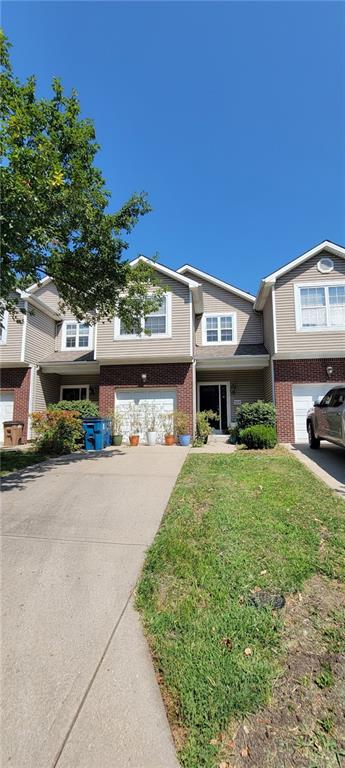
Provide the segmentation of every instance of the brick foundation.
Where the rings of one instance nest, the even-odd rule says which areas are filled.
[[[31,372],[31,368],[6,368],[1,370],[1,378],[0,387],[2,391],[14,391],[14,401],[13,420],[24,421],[24,441],[27,441],[28,420],[29,406],[30,378]]]
[[[293,384],[304,383],[325,383],[330,385],[345,381],[345,359],[333,358],[325,358],[321,359],[285,360],[274,360],[275,395],[277,411],[277,422],[278,440],[281,442],[288,442],[292,443],[295,441],[292,390]],[[332,377],[327,376],[326,369],[330,364],[333,369]]]
[[[168,387],[176,390],[177,409],[187,412],[190,417],[190,428],[192,432],[193,404],[193,388],[192,365],[188,363],[171,363],[167,364],[137,364],[105,366],[100,366],[99,402],[100,414],[105,416],[114,409],[114,393],[116,389],[142,388],[144,393],[145,389]],[[142,385],[141,374],[146,373],[147,379],[144,386]]]

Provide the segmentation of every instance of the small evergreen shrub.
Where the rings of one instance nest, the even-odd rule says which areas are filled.
[[[277,436],[275,427],[268,425],[257,424],[257,425],[250,426],[240,431],[239,436],[240,442],[244,444],[249,449],[266,449],[275,447],[277,443]]]
[[[265,402],[260,400],[254,403],[245,403],[237,409],[236,415],[237,417],[237,426],[240,431],[250,426],[258,425],[260,424],[275,427],[276,421],[276,410],[274,404],[270,402]]]
[[[80,414],[81,418],[99,417],[99,409],[97,404],[89,400],[85,400],[69,401],[64,400],[54,404],[50,404],[47,409],[52,412],[55,411],[69,411],[76,412]]]
[[[49,410],[45,412],[37,412],[32,414],[32,424],[34,431],[36,445],[37,449],[47,454],[58,455],[71,453],[79,447],[83,436],[82,421],[79,413],[71,411],[53,410]]]

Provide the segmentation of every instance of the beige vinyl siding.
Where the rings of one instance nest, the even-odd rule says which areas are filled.
[[[276,318],[277,348],[277,353],[304,353],[317,352],[321,354],[326,353],[330,356],[334,353],[345,352],[345,331],[330,330],[318,331],[296,331],[294,284],[298,283],[316,285],[338,282],[345,285],[345,260],[340,257],[334,256],[326,251],[313,257],[281,277],[277,279],[275,295]],[[327,274],[320,273],[317,268],[317,263],[323,257],[331,257],[334,263],[334,270]]]
[[[49,404],[59,402],[60,396],[61,386],[78,386],[89,385],[94,389],[93,393],[90,392],[90,400],[98,404],[99,394],[99,374],[63,375],[45,373],[37,370],[36,375],[34,405],[34,410],[45,410]]]
[[[272,371],[271,366],[264,369],[263,374],[264,396],[264,400],[268,402],[273,402],[274,398],[273,393]]]
[[[267,350],[270,354],[274,354],[274,331],[273,308],[273,302],[272,291],[271,291],[266,301],[263,311],[263,333],[264,343]]]
[[[44,411],[50,403],[58,402],[59,398],[60,387],[59,382],[60,377],[56,374],[48,374],[41,371],[36,371],[34,386],[34,403],[33,407],[34,411]]]
[[[59,394],[58,396],[60,400],[60,387],[65,385],[66,386],[80,386],[91,385],[89,386],[95,390],[92,394],[90,391],[90,395],[89,399],[93,402],[98,403],[99,399],[99,373],[95,374],[69,375],[61,375],[59,378]]]
[[[255,370],[207,371],[197,371],[197,382],[230,382],[230,387],[235,384],[236,388],[236,392],[230,394],[231,402],[231,421],[236,421],[236,409],[238,406],[234,405],[234,400],[241,400],[241,404],[249,402],[254,402],[260,399],[264,399],[264,369]]]
[[[59,306],[59,295],[55,284],[52,282],[46,285],[42,285],[35,293],[35,296],[47,304],[50,308],[56,312],[61,313]],[[63,351],[62,343],[63,341],[63,322],[56,322],[56,336],[54,344],[54,351]],[[76,318],[70,310],[66,308],[63,314],[63,321],[73,321],[77,322]],[[95,330],[93,326],[92,332],[93,334],[92,338],[94,339]],[[93,349],[93,340],[90,348]],[[88,351],[86,347],[84,351]]]
[[[20,362],[21,358],[22,338],[25,325],[25,316],[20,311],[20,307],[24,307],[24,302],[20,301],[19,308],[16,313],[16,315],[18,322],[9,315],[8,316],[7,328],[6,343],[0,345],[0,363]]]
[[[128,339],[122,340],[114,339],[114,321],[102,323],[98,322],[97,341],[97,359],[112,359],[150,357],[188,356],[190,352],[190,304],[191,300],[189,287],[171,278],[159,278],[160,283],[171,295],[171,338],[144,337],[137,339]]]
[[[59,295],[56,287],[53,282],[49,282],[49,283],[45,285],[41,285],[37,290],[33,292],[33,296],[39,299],[49,306],[49,308],[58,313],[60,312],[59,305]]]
[[[185,276],[198,281],[198,283],[202,284],[204,300],[204,313],[212,312],[227,313],[235,312],[237,321],[237,344],[250,344],[263,343],[262,316],[253,312],[253,303],[233,293],[231,293],[205,280],[201,280],[191,273],[185,273]],[[202,334],[202,316],[198,316],[196,320],[196,343],[199,347],[203,345]],[[229,344],[229,355],[233,345]]]
[[[25,361],[32,363],[37,363],[54,352],[55,336],[55,321],[37,308],[33,308],[29,306],[27,321],[27,325],[25,351]]]

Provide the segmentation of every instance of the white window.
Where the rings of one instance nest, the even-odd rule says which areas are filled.
[[[5,343],[6,345],[7,337],[8,317],[8,313],[6,309],[3,316],[2,321],[0,321],[0,344],[4,345]]]
[[[295,286],[296,319],[297,329],[304,331],[314,331],[332,329],[344,330],[345,326],[345,284],[330,284],[319,286]]]
[[[135,333],[134,329],[126,328],[120,318],[115,317],[115,339],[124,339],[159,338],[171,336],[171,293],[167,293],[163,298],[159,309],[151,313],[142,319],[140,334]]]
[[[92,344],[92,328],[88,323],[72,321],[65,321],[63,325],[63,342],[62,347],[67,350],[74,349],[90,349]]]
[[[232,344],[236,343],[236,317],[234,313],[220,314],[208,313],[203,315],[203,344]]]
[[[81,386],[77,385],[62,385],[60,388],[60,400],[71,401],[84,400],[89,399],[89,385],[85,385]]]

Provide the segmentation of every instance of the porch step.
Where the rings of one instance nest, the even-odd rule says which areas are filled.
[[[209,444],[214,443],[227,443],[229,440],[229,435],[225,434],[210,434],[208,438],[208,442]]]

